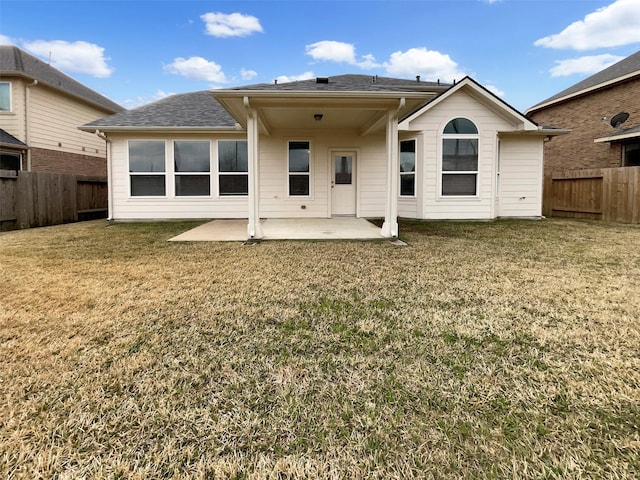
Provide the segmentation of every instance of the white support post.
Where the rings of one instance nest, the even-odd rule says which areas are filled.
[[[387,161],[387,194],[385,210],[385,219],[381,231],[381,235],[386,238],[398,238],[398,223],[397,219],[398,213],[398,194],[399,172],[398,131],[397,112],[389,111],[387,117],[386,141]]]
[[[249,239],[261,239],[263,236],[262,227],[260,222],[259,201],[259,174],[258,157],[259,145],[258,116],[256,111],[250,107],[248,97],[244,97],[244,102],[247,113],[248,159],[248,218],[247,233]]]

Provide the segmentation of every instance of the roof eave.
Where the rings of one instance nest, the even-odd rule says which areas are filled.
[[[42,85],[55,90],[63,94],[81,101],[86,104],[92,106],[109,114],[121,113],[126,110],[124,107],[120,106],[120,110],[116,110],[112,108],[90,100],[80,95],[68,91],[55,85],[23,72],[15,71],[4,71],[0,73],[0,77],[10,77],[8,76],[18,77],[32,81],[36,80],[38,85]]]
[[[439,94],[444,90],[436,91],[407,91],[321,91],[298,90],[229,90],[221,89],[210,91],[216,99],[221,98],[241,98],[246,96],[256,98],[281,98],[285,97],[294,98],[360,98],[366,99],[371,98],[393,98],[393,99],[405,97],[416,98],[422,98]]]
[[[546,137],[563,135],[571,133],[572,129],[560,128],[548,128],[540,127],[534,130],[521,130],[499,131],[498,132],[499,135],[517,135],[538,136],[542,136]]]
[[[97,131],[114,133],[121,132],[127,133],[132,131],[143,133],[147,132],[150,133],[158,132],[169,133],[174,132],[178,133],[201,132],[214,133],[218,132],[225,133],[236,132],[241,133],[245,131],[237,126],[119,126],[97,125],[84,125],[76,128],[82,131],[93,133]]]
[[[598,84],[554,99],[549,101],[544,101],[544,102],[534,106],[525,111],[525,115],[528,115],[539,110],[541,110],[550,106],[567,101],[573,98],[578,97],[583,95],[630,79],[637,76],[640,76],[640,69],[605,82],[602,82]]]
[[[636,138],[640,138],[640,132],[631,132],[629,133],[601,137],[594,139],[594,143],[609,143],[631,139]]]

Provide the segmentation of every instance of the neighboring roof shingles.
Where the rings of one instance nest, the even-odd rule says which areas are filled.
[[[29,148],[26,144],[16,138],[4,130],[0,128],[0,144],[9,146],[14,147],[25,148]]]
[[[235,120],[215,99],[210,91],[195,92],[173,95],[152,103],[124,112],[115,114],[83,125],[83,129],[109,127],[232,127],[236,124]]]
[[[570,97],[583,91],[591,89],[599,85],[614,81],[622,77],[632,74],[636,72],[640,75],[640,50],[613,65],[587,78],[541,102],[528,109],[529,112],[536,110],[541,106],[545,106],[555,101],[566,97]]]
[[[7,45],[0,45],[0,75],[19,75],[24,76],[75,96],[101,107],[110,112],[120,112],[125,109],[116,103],[94,91],[68,76],[15,46]]]
[[[328,79],[327,83],[319,83],[316,78],[298,81],[282,83],[265,83],[231,88],[226,90],[250,90],[254,91],[261,90],[286,91],[316,91],[320,92],[343,91],[373,92],[380,91],[442,91],[451,86],[443,83],[401,79],[357,74],[346,74],[328,77],[318,77]]]

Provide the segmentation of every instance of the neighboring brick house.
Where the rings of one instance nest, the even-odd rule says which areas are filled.
[[[630,166],[640,166],[640,51],[528,109],[526,113],[532,120],[542,125],[559,125],[571,129],[571,133],[555,138],[551,141],[545,143],[545,172],[555,172],[565,170]],[[611,120],[617,113],[628,113],[627,121],[616,127],[611,125]]]
[[[0,169],[19,170],[99,176],[106,176],[106,146],[104,141],[92,134],[78,130],[78,126],[105,116],[124,111],[124,108],[15,46],[1,45],[0,50]]]

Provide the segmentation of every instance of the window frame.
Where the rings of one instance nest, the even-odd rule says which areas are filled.
[[[13,107],[12,88],[13,90],[12,82],[8,81],[0,81],[0,85],[5,85],[5,83],[8,87],[8,96],[9,108],[6,110],[0,109],[0,114],[12,113],[13,111]]]
[[[640,165],[628,165],[627,160],[627,147],[636,147],[633,149],[637,149],[640,150],[640,138],[639,138],[634,141],[623,143],[621,148],[622,152],[622,162],[621,162],[623,167],[636,166],[640,166]]]
[[[313,163],[313,149],[311,140],[305,139],[291,139],[286,141],[286,186],[287,198],[294,199],[305,198],[307,199],[312,197],[313,192],[312,185]],[[308,171],[304,172],[290,171],[290,152],[291,150],[290,145],[293,143],[308,143]],[[291,194],[290,187],[290,179],[292,175],[297,176],[306,176],[308,179],[308,193],[305,195],[301,195]]]
[[[18,159],[18,168],[17,170],[11,169],[8,170],[10,171],[22,171],[23,169],[23,160],[24,156],[22,152],[7,150],[0,150],[0,155],[14,156],[15,155]]]
[[[173,198],[179,199],[212,198],[212,149],[211,140],[207,139],[201,139],[197,138],[193,139],[175,138],[177,139],[171,139],[171,159],[170,163],[172,167],[171,173],[173,178]],[[207,149],[209,157],[208,160],[208,171],[203,172],[199,171],[190,171],[178,172],[176,169],[176,143],[180,142],[190,142],[207,143],[208,147]],[[177,190],[177,178],[185,176],[208,176],[209,193],[204,195],[178,195]]]
[[[129,139],[127,142],[127,165],[128,187],[129,199],[164,199],[169,198],[169,190],[168,186],[169,170],[167,167],[169,159],[168,154],[167,140],[145,139]],[[164,169],[162,172],[144,171],[135,172],[131,171],[131,144],[136,142],[155,143],[162,143],[164,148]],[[164,195],[133,195],[131,179],[135,176],[162,176],[164,179]]]
[[[416,198],[417,194],[417,187],[418,153],[418,142],[416,137],[400,140],[399,145],[398,165],[399,171],[398,170],[399,177],[398,192],[398,196],[402,198]],[[401,162],[402,144],[406,142],[413,142],[414,146],[414,164],[412,172],[401,172]],[[413,194],[408,195],[406,194],[402,194],[402,177],[411,175],[413,176]]]
[[[242,142],[246,144],[248,150],[248,140],[242,139],[218,139],[216,142],[216,162],[217,184],[217,196],[220,198],[246,198],[248,195],[248,157],[247,160],[247,170],[243,172],[241,171],[234,171],[224,172],[220,170],[220,143],[227,142],[233,142],[235,143]],[[238,194],[236,193],[225,194],[221,193],[220,184],[220,176],[246,176],[247,180],[247,193]]]
[[[442,200],[453,200],[458,199],[462,200],[475,199],[480,198],[480,160],[481,144],[480,131],[476,122],[469,117],[457,116],[449,119],[440,130],[439,141],[439,163],[438,167],[439,173],[438,198]],[[446,140],[476,140],[476,170],[444,170],[445,152],[444,144]],[[444,181],[445,175],[475,175],[475,194],[465,195],[457,194],[453,195],[444,193]],[[457,119],[462,119],[471,123],[475,128],[477,133],[445,133],[445,131],[450,124]]]

